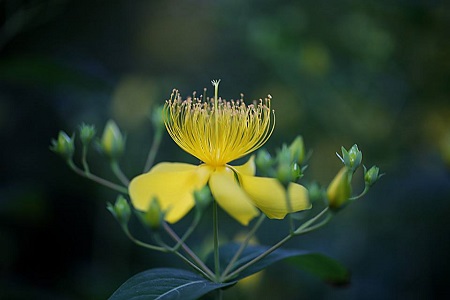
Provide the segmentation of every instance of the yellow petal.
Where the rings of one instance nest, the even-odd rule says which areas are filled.
[[[294,212],[311,208],[311,205],[308,198],[308,193],[307,189],[300,185],[295,183],[290,183],[288,189],[292,211],[288,210],[285,190],[278,180],[271,178],[250,176],[239,174],[239,179],[242,187],[256,206],[260,209],[270,218],[283,219],[288,212]]]
[[[253,154],[248,161],[244,164],[239,166],[232,166],[231,168],[235,170],[236,170],[237,173],[245,175],[254,176],[256,171],[255,161],[254,163],[255,156]]]
[[[179,163],[163,162],[154,166],[149,172],[155,173],[156,172],[176,172],[187,171],[191,171],[198,168],[198,166],[190,164],[184,163]]]
[[[129,193],[133,204],[136,209],[144,211],[148,209],[150,203],[153,198],[157,199],[161,208],[165,213],[165,220],[171,223],[176,222],[186,215],[195,204],[193,193],[195,189],[199,189],[204,186],[207,182],[212,169],[206,166],[195,166],[186,164],[168,163],[162,163],[157,165],[149,172],[135,177],[131,182],[129,188]]]
[[[242,224],[247,225],[255,217],[259,215],[259,211],[254,206],[247,195],[246,195],[237,182],[233,171],[226,167],[218,167],[215,172],[212,173],[209,182],[209,186],[214,197],[218,204],[230,215]]]

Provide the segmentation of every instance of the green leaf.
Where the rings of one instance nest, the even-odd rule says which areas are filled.
[[[335,260],[331,258],[321,254],[317,253],[309,253],[311,254],[296,256],[292,257],[287,260],[290,264],[302,270],[312,274],[320,278],[325,281],[334,285],[344,285],[349,283],[350,279],[350,272],[341,264]]]
[[[154,300],[191,299],[197,299],[211,291],[229,286],[235,284],[235,282],[223,283],[214,283],[194,273],[185,270],[170,268],[160,268],[156,269],[151,269],[140,273],[127,280],[109,299],[112,300]]]
[[[244,278],[262,270],[267,267],[279,261],[288,259],[291,264],[302,270],[317,276],[323,280],[331,283],[340,284],[348,283],[350,275],[347,269],[338,262],[324,255],[318,253],[314,253],[302,250],[278,249],[268,255],[239,273],[233,280],[238,280]],[[266,251],[270,247],[255,245],[249,245],[242,253],[236,262],[233,270],[237,269]],[[221,271],[225,269],[238,249],[240,245],[235,243],[230,243],[219,248]],[[212,266],[213,262],[213,256],[211,253],[207,260],[207,265]]]

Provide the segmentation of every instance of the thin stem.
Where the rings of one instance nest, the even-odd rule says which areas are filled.
[[[87,162],[87,153],[88,149],[87,145],[83,145],[82,152],[82,163],[84,170],[85,173],[90,174],[90,171],[89,166]]]
[[[164,128],[165,127],[158,127],[153,137],[153,139],[151,147],[148,154],[143,173],[145,173],[149,171],[153,164],[160,145],[162,139]]]
[[[172,249],[176,251],[177,250],[178,250],[182,243],[184,243],[189,237],[195,229],[199,223],[200,219],[201,221],[201,216],[200,214],[196,214],[191,224],[188,228],[187,230],[181,238],[177,243]]]
[[[213,230],[214,250],[214,261],[216,278],[218,281],[220,277],[220,270],[219,249],[219,244],[218,237],[219,239],[218,226],[218,206],[216,201],[214,199],[213,204]]]
[[[208,276],[208,278],[211,278],[211,281],[215,276],[215,275],[198,257],[180,238],[171,228],[166,222],[163,222],[163,226],[166,231],[175,241],[180,242],[183,249],[194,261]]]
[[[126,226],[123,226],[123,230],[128,238],[133,242],[138,245],[148,249],[155,250],[155,251],[168,252],[168,250],[167,249],[163,247],[159,247],[154,245],[148,244],[137,239],[133,236],[132,235],[129,230]]]
[[[369,190],[369,186],[367,185],[366,184],[364,189],[359,195],[349,198],[350,201],[353,201],[358,199],[364,196]]]
[[[264,258],[271,253],[276,250],[287,242],[292,238],[297,235],[303,234],[307,232],[311,231],[320,227],[327,223],[331,218],[331,214],[322,222],[312,227],[308,227],[311,225],[327,212],[330,209],[327,207],[317,215],[303,224],[296,230],[290,233],[276,244],[258,256],[253,259],[232,272],[224,278],[224,281],[231,279],[250,266],[256,263]]]
[[[157,239],[163,247],[160,247],[148,244],[139,240],[132,236],[128,228],[127,227],[123,227],[123,229],[127,237],[136,244],[145,248],[158,251],[165,252],[170,252],[175,254],[190,266],[207,278],[208,278],[212,280],[214,279],[212,278],[200,268],[180,253],[177,251],[172,249],[163,243],[159,238]]]
[[[224,279],[231,270],[235,263],[247,246],[250,240],[258,229],[262,223],[265,219],[265,214],[261,214],[259,218],[252,229],[251,230],[247,235],[245,239],[238,250],[232,258],[222,274],[221,279]]]
[[[321,212],[311,219],[302,224],[301,226],[294,231],[294,234],[301,234],[303,230],[304,230],[314,223],[315,222],[327,212],[328,212],[329,208],[330,207],[325,207]]]
[[[128,194],[128,191],[126,187],[119,185],[102,178],[95,175],[91,173],[88,173],[82,170],[76,166],[72,160],[68,160],[67,162],[70,168],[76,173],[81,176],[89,179],[109,188],[117,191],[124,194]]]
[[[215,290],[215,299],[218,300],[222,300],[223,298],[223,290],[219,289]]]
[[[237,275],[242,271],[261,260],[271,253],[276,250],[288,241],[293,237],[294,237],[294,234],[290,233],[284,238],[276,244],[275,245],[271,247],[263,253],[253,259],[235,270],[227,276],[225,277],[225,281],[232,278]]]
[[[128,178],[126,177],[117,161],[118,160],[112,160],[110,164],[111,168],[113,172],[123,185],[128,186],[130,182]]]
[[[200,273],[206,278],[210,279],[212,282],[214,278],[206,272],[203,270],[198,266],[192,262],[187,258],[179,252],[177,251],[170,251],[173,253],[183,260],[185,262],[190,266]]]
[[[324,220],[323,220],[319,223],[313,226],[309,227],[306,228],[300,231],[296,231],[295,234],[296,236],[299,235],[303,234],[316,230],[325,225],[332,219],[332,214],[328,214]]]

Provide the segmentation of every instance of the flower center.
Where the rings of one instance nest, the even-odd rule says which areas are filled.
[[[264,99],[249,105],[244,104],[243,99],[227,101],[218,97],[218,81],[212,81],[215,88],[215,98],[203,97],[197,98],[195,91],[192,97],[182,100],[177,90],[173,90],[171,97],[164,106],[164,121],[169,134],[176,143],[184,150],[210,166],[222,166],[249,153],[254,151],[263,145],[273,132],[275,121],[275,114],[270,108],[270,95]]]

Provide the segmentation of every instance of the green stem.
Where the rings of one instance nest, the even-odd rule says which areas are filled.
[[[313,230],[319,228],[324,225],[328,222],[332,215],[330,215],[322,222],[314,226],[310,227],[310,226],[321,217],[330,209],[327,207],[317,215],[303,224],[297,229],[293,232],[290,233],[276,244],[258,256],[253,259],[232,272],[224,278],[224,281],[231,279],[247,268],[261,260],[271,253],[276,250],[287,242],[293,237]]]
[[[152,166],[154,162],[157,153],[163,136],[164,128],[165,127],[158,127],[153,138],[152,144],[149,152],[147,158],[143,172],[144,173],[148,172]]]
[[[265,215],[263,214],[262,213],[252,229],[251,230],[247,235],[245,239],[238,250],[232,258],[222,274],[221,279],[223,280],[231,270],[233,267],[235,263],[247,246],[250,240],[258,229],[262,223],[265,219]]]
[[[305,229],[298,231],[298,229],[295,233],[296,236],[299,235],[303,234],[316,230],[325,225],[332,219],[332,214],[328,214],[325,218],[324,220],[323,220],[319,223],[313,226],[305,228]]]
[[[84,171],[77,167],[72,160],[68,160],[67,163],[72,170],[76,173],[81,176],[89,179],[100,184],[109,188],[117,191],[124,194],[128,194],[128,189],[125,187],[114,183],[102,178],[95,175],[89,172]]]
[[[222,300],[223,298],[223,290],[219,289],[215,290],[215,299],[218,300]]]
[[[130,182],[128,178],[126,177],[117,161],[118,160],[112,160],[110,164],[111,168],[113,172],[123,185],[128,186]]]
[[[196,214],[190,226],[189,226],[187,230],[181,238],[177,243],[172,249],[175,251],[178,250],[182,243],[184,243],[189,237],[195,229],[199,223],[200,219],[201,221],[201,216],[200,214]]]
[[[183,249],[193,260],[208,276],[211,280],[213,280],[215,276],[214,274],[198,257],[180,238],[171,228],[166,222],[163,222],[163,226],[166,231],[172,238],[173,239],[181,244],[181,246]]]
[[[148,244],[137,239],[133,236],[132,235],[129,230],[126,226],[123,226],[123,230],[128,238],[133,242],[138,245],[151,250],[159,251],[164,252],[168,252],[168,250],[164,247],[159,247],[154,245]]]
[[[83,145],[82,152],[82,162],[84,170],[85,173],[90,174],[89,166],[87,162],[87,153],[88,149],[87,145]]]
[[[218,217],[218,206],[216,201],[214,199],[213,204],[213,228],[214,256],[214,260],[215,270],[216,280],[219,281],[220,277],[220,270],[219,249],[219,242]]]
[[[294,234],[290,233],[288,235],[276,244],[275,245],[271,247],[263,253],[253,259],[242,266],[235,270],[227,276],[225,277],[225,281],[231,279],[247,268],[261,260],[271,253],[276,250],[288,241],[293,237],[294,237]]]
[[[319,219],[327,212],[329,211],[329,207],[325,207],[321,212],[311,219],[302,224],[301,226],[294,231],[294,234],[300,234],[307,228]]]
[[[364,189],[359,195],[349,198],[350,201],[353,201],[358,199],[364,196],[369,190],[369,186],[367,185],[366,184]]]

